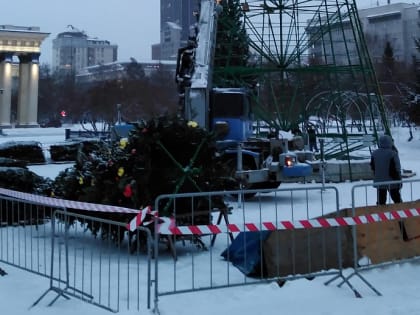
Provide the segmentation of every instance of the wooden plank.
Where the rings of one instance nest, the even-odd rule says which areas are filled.
[[[275,277],[296,274],[306,274],[333,268],[339,268],[338,255],[337,232],[336,228],[317,228],[306,230],[281,230],[273,231],[264,243],[263,248],[264,267],[265,277]],[[406,233],[404,234],[399,221],[387,221],[355,226],[356,230],[358,258],[367,257],[372,264],[391,261],[420,256],[420,217],[413,217],[402,221]],[[342,267],[353,267],[353,240],[350,226],[340,227],[341,237]],[[415,208],[420,208],[420,201],[380,206],[371,206],[359,207],[355,209],[355,216],[370,214]],[[340,217],[353,217],[352,209],[348,208],[323,216],[327,218]]]
[[[342,265],[344,268],[354,266],[353,261],[350,227],[342,227],[338,233],[336,228],[329,228],[301,230],[279,230],[271,232],[263,246],[264,269],[266,277],[275,277],[299,274],[305,274],[312,273],[323,270],[335,269],[339,269],[339,254],[338,249],[340,245],[343,256]],[[338,234],[341,233],[341,242],[339,246],[338,242]]]
[[[371,263],[375,264],[383,262],[398,260],[414,257],[420,255],[420,217],[411,217],[413,218],[404,219],[400,221],[388,221],[356,226],[356,232],[358,253],[359,257],[366,257],[370,259]],[[393,204],[381,206],[371,206],[355,208],[355,215],[359,216],[368,214],[415,208],[420,208],[420,201],[408,202],[397,204]],[[352,216],[352,209],[343,209],[339,214],[343,216]]]

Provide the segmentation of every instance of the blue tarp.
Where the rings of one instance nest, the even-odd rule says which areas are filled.
[[[258,232],[242,232],[236,237],[228,248],[220,255],[229,261],[243,273],[247,276],[260,276],[264,268],[262,265],[263,263],[262,251],[263,251],[262,245],[269,235],[270,231],[262,231]]]

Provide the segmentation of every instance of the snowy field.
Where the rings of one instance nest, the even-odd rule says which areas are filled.
[[[355,278],[353,284],[360,292],[363,298],[355,298],[353,292],[344,285],[338,288],[334,283],[327,286],[323,285],[327,279],[322,277],[309,281],[305,279],[289,281],[281,288],[275,283],[248,286],[164,296],[160,298],[159,308],[161,314],[178,314],[185,315],[200,314],[204,315],[223,314],[239,315],[248,314],[303,314],[329,315],[372,314],[391,315],[408,314],[420,314],[420,293],[419,289],[420,273],[420,262],[400,264],[384,268],[364,271],[363,275],[383,294],[378,296],[364,284]],[[20,270],[0,262],[0,265],[8,274],[0,278],[0,304],[1,314],[27,314],[44,315],[53,314],[68,315],[77,313],[95,315],[110,313],[77,299],[58,299],[52,307],[47,306],[53,297],[43,300],[35,307],[29,308],[48,287],[48,279]],[[403,169],[408,169],[420,174],[420,164],[417,159],[420,152],[420,131],[414,130],[414,139],[408,143],[408,128],[395,128],[392,132],[399,152]],[[29,140],[40,141],[47,150],[50,144],[64,141],[64,128],[38,129],[6,129],[0,137],[0,143],[8,141]],[[348,183],[333,184],[339,191],[340,208],[347,208],[351,206],[351,187],[364,182]],[[69,166],[68,164],[30,166],[31,170],[43,176],[54,178],[59,171]],[[232,222],[244,216],[243,208],[235,207],[230,215]],[[285,188],[320,185],[319,184],[282,184],[280,188]],[[249,221],[258,213],[249,203]],[[139,314],[136,310],[122,310],[119,314]],[[368,195],[368,202],[374,205],[376,196]],[[144,314],[153,312],[144,307],[139,312]],[[316,205],[319,197],[314,195],[311,201]],[[420,198],[420,191],[416,190],[414,198]],[[267,196],[266,199],[268,203],[273,196]],[[346,270],[345,274],[350,274],[352,270]],[[417,179],[420,175],[415,175],[412,179]]]

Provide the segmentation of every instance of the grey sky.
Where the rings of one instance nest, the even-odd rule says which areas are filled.
[[[151,59],[151,45],[159,42],[160,36],[160,0],[74,0],[70,1],[60,0],[21,0],[17,1],[3,0],[0,7],[1,12],[0,19],[0,25],[7,24],[22,26],[39,26],[42,32],[50,33],[49,37],[45,40],[41,48],[40,63],[51,63],[52,57],[52,41],[58,34],[67,30],[67,26],[71,25],[86,32],[88,36],[106,40],[118,45],[118,60],[127,62],[131,56],[140,61]],[[355,0],[359,9],[374,6],[378,1],[380,5],[385,5],[388,0]],[[391,3],[402,2],[411,2],[408,0],[392,0]]]
[[[51,63],[52,57],[52,41],[58,34],[67,30],[67,26],[71,25],[86,32],[88,36],[106,40],[118,45],[118,60],[128,61],[131,56],[139,60],[151,60],[151,45],[159,42],[160,4],[160,0],[74,0],[70,1],[56,0],[26,0],[12,1],[1,1],[0,25],[7,24],[21,26],[39,26],[42,32],[50,33],[49,37],[45,40],[41,48],[40,63]]]

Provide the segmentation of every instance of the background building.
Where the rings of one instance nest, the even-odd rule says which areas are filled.
[[[393,57],[395,61],[404,63],[408,65],[413,63],[414,58],[419,59],[420,55],[415,46],[415,39],[420,38],[420,5],[404,3],[396,3],[364,9],[358,11],[359,16],[370,57],[374,63],[381,63],[387,43],[389,43],[393,51]],[[352,25],[350,20],[345,19],[338,22],[327,24],[331,31],[319,37],[320,30],[318,26],[307,27],[307,31],[309,38],[315,38],[311,46],[309,56],[314,60],[321,60],[327,64],[333,62],[337,64],[344,64],[350,61],[357,64],[357,60],[348,60],[357,57],[356,49],[358,49],[352,41],[343,41],[342,38],[351,38]]]
[[[177,23],[171,22],[166,22],[161,30],[160,58],[160,59],[165,60],[177,60],[177,52],[181,45],[181,41],[182,29]]]
[[[373,62],[381,62],[386,43],[389,42],[393,50],[393,56],[396,61],[403,62],[407,64],[412,63],[414,56],[418,58],[419,53],[415,47],[415,43],[414,39],[420,38],[420,5],[404,3],[397,3],[360,10],[359,15],[362,24],[370,55]]]
[[[53,46],[52,71],[66,72],[75,73],[79,72],[82,68],[116,61],[118,56],[118,46],[112,44],[108,41],[95,38],[89,38],[85,33],[70,25],[68,31],[58,34],[56,38],[53,41]]]
[[[29,26],[0,25],[0,128],[9,128],[14,124],[16,118],[16,125],[22,127],[33,127],[38,125],[37,119],[38,105],[39,58],[41,44],[46,37],[48,37],[49,33],[41,32],[39,27]],[[17,99],[16,110],[14,104],[12,104],[12,96],[16,81]],[[12,113],[16,111],[16,116]]]
[[[160,8],[161,12],[160,17],[160,43],[152,46],[152,60],[176,60],[177,52],[178,49],[186,44],[192,28],[193,28],[196,22],[196,16],[193,12],[198,12],[198,0],[160,0],[161,2]]]
[[[113,62],[104,64],[92,66],[84,68],[76,74],[76,82],[81,83],[92,83],[101,82],[109,80],[121,80],[127,78],[127,74],[129,67],[132,62]],[[176,65],[176,61],[168,60],[163,61],[143,61],[135,62],[143,69],[145,77],[150,77],[154,72],[159,71],[167,72],[171,77],[175,76]]]

